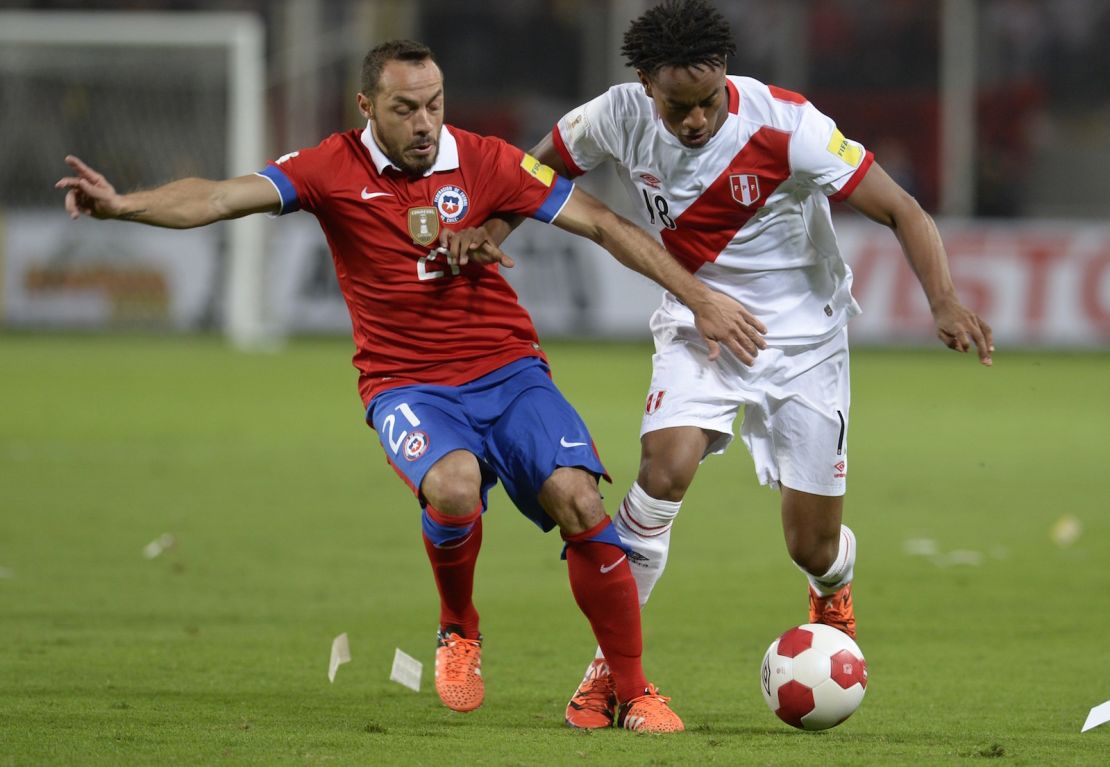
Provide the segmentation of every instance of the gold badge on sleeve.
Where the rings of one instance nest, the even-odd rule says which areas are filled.
[[[431,206],[409,208],[408,213],[408,230],[415,244],[425,246],[435,242],[438,237],[440,229],[440,221],[435,208]]]

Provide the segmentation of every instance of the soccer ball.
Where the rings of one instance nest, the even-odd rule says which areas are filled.
[[[761,673],[761,687],[766,704],[783,721],[797,728],[809,730],[822,730],[836,726],[848,718],[859,706],[865,694],[868,678],[866,662],[857,644],[845,633],[824,624],[806,624],[788,630],[772,643],[764,656]]]

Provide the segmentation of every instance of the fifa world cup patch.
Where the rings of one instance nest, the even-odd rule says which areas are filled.
[[[544,164],[529,154],[525,153],[520,166],[530,175],[534,177],[546,186],[550,186],[553,182],[555,173],[552,168]]]
[[[429,206],[409,208],[408,213],[408,229],[414,243],[424,246],[429,245],[437,239],[440,229],[440,222],[435,208]]]
[[[839,129],[835,129],[827,146],[827,150],[833,155],[838,157],[847,164],[853,167],[857,167],[863,159],[863,149],[857,144],[852,142],[845,137]]]
[[[449,224],[456,223],[466,216],[469,206],[468,196],[462,188],[452,185],[447,185],[438,190],[433,199],[433,204],[443,222]]]

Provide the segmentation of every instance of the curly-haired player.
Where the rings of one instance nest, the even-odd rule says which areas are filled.
[[[974,344],[983,365],[991,365],[992,339],[989,326],[959,302],[948,270],[946,254],[931,217],[874,162],[873,154],[845,135],[801,94],[726,73],[727,58],[735,52],[732,31],[720,13],[704,0],[666,0],[630,23],[622,51],[640,83],[618,85],[565,115],[530,153],[572,178],[611,159],[629,195],[671,254],[705,284],[733,296],[757,318],[757,349],[712,359],[691,323],[693,314],[673,295],[667,294],[651,321],[657,351],[641,429],[641,461],[638,477],[621,503],[614,524],[633,551],[630,557],[643,606],[667,561],[671,527],[702,459],[725,450],[732,439],[733,423],[743,408],[740,436],[751,453],[760,482],[780,489],[782,522],[788,554],[809,579],[809,619],[855,634],[852,582],[857,543],[851,530],[841,523],[848,465],[849,373],[846,323],[861,310],[850,293],[852,273],[840,256],[831,222],[829,200],[840,200],[893,230],[929,301],[939,337],[953,350],[968,351]],[[608,665],[600,650],[566,710],[567,724],[582,728],[606,727],[613,722],[613,694]],[[484,228],[499,243],[515,222],[492,219]]]

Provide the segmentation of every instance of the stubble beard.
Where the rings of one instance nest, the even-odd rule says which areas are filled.
[[[438,155],[438,142],[433,142],[434,150],[432,154],[422,157],[410,159],[406,156],[405,150],[399,149],[393,150],[387,155],[394,164],[407,174],[413,177],[422,177],[434,165]]]

